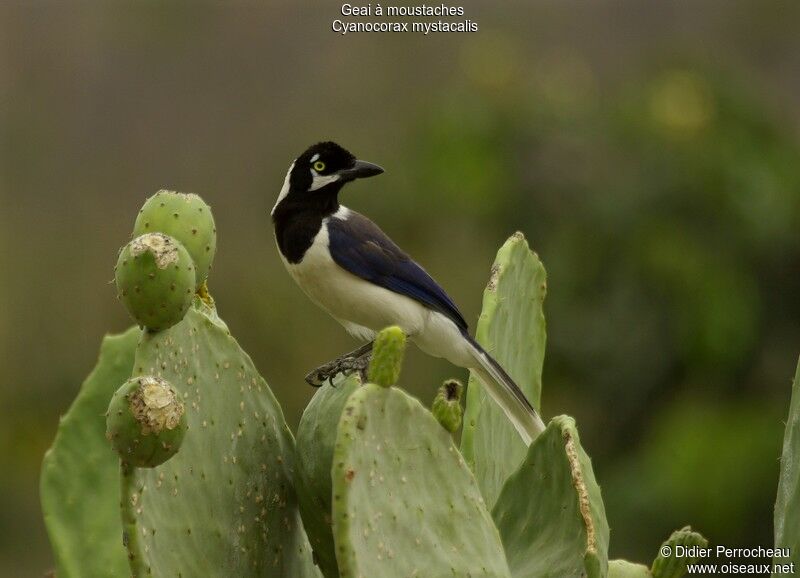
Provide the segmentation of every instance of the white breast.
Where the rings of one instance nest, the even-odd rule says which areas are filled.
[[[328,221],[326,218],[300,263],[290,263],[282,256],[283,261],[289,273],[309,298],[339,321],[348,331],[361,338],[370,338],[374,332],[392,324],[399,324],[407,334],[412,335],[419,332],[427,320],[429,310],[413,300],[368,282],[350,273],[335,263],[330,254],[329,245]]]

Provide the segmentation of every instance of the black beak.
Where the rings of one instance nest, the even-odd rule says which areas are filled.
[[[351,168],[339,171],[341,181],[347,182],[357,179],[370,177],[378,175],[384,172],[383,168],[375,164],[357,159]]]

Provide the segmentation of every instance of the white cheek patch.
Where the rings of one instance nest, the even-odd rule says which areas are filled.
[[[330,184],[339,180],[340,176],[336,174],[321,176],[312,169],[311,171],[312,175],[312,183],[308,191],[314,191],[319,189]]]

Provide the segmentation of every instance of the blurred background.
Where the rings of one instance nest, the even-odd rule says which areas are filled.
[[[38,468],[59,421],[95,360],[100,338],[130,325],[110,283],[118,249],[129,237],[136,212],[146,197],[162,187],[199,193],[215,208],[220,246],[209,283],[223,317],[272,386],[293,429],[313,391],[301,379],[308,370],[355,346],[336,323],[307,301],[285,272],[276,253],[268,215],[292,158],[313,142],[331,138],[388,170],[380,179],[348,186],[344,202],[374,218],[445,286],[474,325],[494,252],[515,230],[523,230],[548,269],[548,345],[544,373],[543,412],[574,414],[603,490],[612,535],[611,555],[649,562],[668,532],[689,522],[717,545],[770,545],[781,441],[800,338],[800,4],[768,0],[683,2],[465,1],[465,11],[481,28],[474,34],[337,35],[329,30],[339,4],[282,0],[265,2],[0,2],[0,366],[0,576],[40,576],[52,563],[38,503]],[[429,403],[440,380],[465,373],[413,351],[402,376],[403,385]]]

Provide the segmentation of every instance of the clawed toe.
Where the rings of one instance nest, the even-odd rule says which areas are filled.
[[[321,387],[327,380],[333,387],[333,380],[339,374],[349,377],[357,371],[364,382],[366,379],[366,374],[371,355],[365,355],[360,357],[347,356],[324,365],[312,371],[306,375],[305,380],[308,384],[314,387]]]

